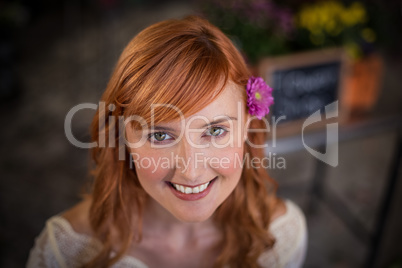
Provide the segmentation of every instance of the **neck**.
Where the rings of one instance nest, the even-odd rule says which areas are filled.
[[[217,228],[213,222],[212,217],[203,222],[197,222],[193,223],[185,222],[179,220],[152,198],[149,197],[146,203],[143,216],[143,236],[146,240],[147,237],[156,238],[161,238],[165,241],[171,241],[175,243],[183,244],[183,245],[192,241],[212,235],[216,236]]]

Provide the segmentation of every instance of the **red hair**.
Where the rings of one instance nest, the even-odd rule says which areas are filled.
[[[85,267],[109,267],[123,256],[130,245],[141,241],[143,208],[148,196],[141,186],[134,170],[130,168],[128,150],[124,150],[126,155],[124,160],[119,159],[119,147],[110,145],[118,144],[122,134],[113,118],[137,115],[150,121],[150,104],[161,103],[172,104],[180,109],[185,115],[190,115],[200,110],[214,100],[222,91],[226,84],[230,81],[238,85],[243,91],[244,100],[246,100],[246,86],[250,73],[242,57],[229,39],[217,28],[202,18],[191,16],[180,20],[167,20],[148,27],[131,40],[122,53],[113,74],[101,99],[107,108],[111,103],[116,108],[105,111],[98,110],[92,124],[92,140],[98,142],[100,137],[104,137],[106,144],[92,149],[92,157],[95,163],[93,171],[92,204],[90,210],[90,224],[96,236],[104,245],[103,250]],[[257,260],[261,253],[273,246],[274,240],[268,232],[271,214],[276,201],[276,183],[271,179],[263,168],[250,167],[246,165],[243,169],[241,180],[234,190],[215,212],[213,216],[217,225],[223,233],[222,250],[215,262],[215,267],[222,267],[227,264],[233,267],[258,267]],[[156,123],[176,119],[178,114],[170,110],[158,110],[154,119]],[[263,144],[265,140],[264,133],[259,132],[249,134],[249,140],[254,144]],[[263,157],[263,150],[250,147],[246,143],[245,150],[251,157]],[[252,121],[251,128],[263,128],[260,121]],[[116,256],[110,257],[111,249],[118,244]]]

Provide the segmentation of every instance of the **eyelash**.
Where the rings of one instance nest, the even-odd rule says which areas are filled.
[[[222,130],[223,132],[220,134],[216,136],[206,134],[202,136],[205,137],[217,139],[223,138],[227,133],[228,131],[225,127],[221,126],[211,126],[211,127],[207,129],[205,133],[209,133],[209,131],[213,128],[218,128]]]
[[[152,142],[150,143],[159,144],[163,144],[169,142],[169,140],[173,139],[172,135],[169,134],[169,133],[158,131],[159,132],[150,133],[148,136],[148,141]],[[160,141],[156,140],[155,135],[158,134],[165,134],[171,138],[165,139],[162,141]]]
[[[204,133],[202,137],[204,137],[210,139],[214,138],[215,140],[225,137],[228,132],[228,131],[225,127],[221,126],[211,126],[211,127],[207,129]],[[158,131],[159,132],[150,133],[148,136],[148,141],[149,141],[155,144],[163,144],[169,142],[169,140],[173,139],[173,135],[170,135],[169,133]],[[222,130],[223,132],[220,134],[216,136],[206,134],[213,128],[218,128]],[[155,137],[156,134],[165,134],[171,138],[168,139],[164,139],[166,140],[160,141],[156,140]]]

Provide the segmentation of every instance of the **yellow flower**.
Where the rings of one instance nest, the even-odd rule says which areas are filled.
[[[299,12],[296,18],[296,22],[299,27],[307,29],[310,33],[310,39],[313,44],[318,45],[323,44],[327,35],[336,36],[342,33],[347,28],[360,24],[364,24],[367,20],[367,13],[362,3],[358,2],[354,2],[346,8],[340,1],[329,0],[331,1],[323,1],[315,4],[304,6]],[[373,31],[365,30],[361,32],[362,37],[369,42],[375,41],[375,35]]]
[[[362,4],[358,2],[354,2],[349,8],[345,8],[344,11],[340,14],[340,18],[343,24],[347,26],[352,26],[357,24],[366,22],[367,18],[366,19],[367,15],[366,12]]]
[[[365,9],[363,5],[359,2],[354,2],[350,7],[350,11],[353,16],[354,16],[356,23],[362,23],[366,22],[367,18],[366,10]]]

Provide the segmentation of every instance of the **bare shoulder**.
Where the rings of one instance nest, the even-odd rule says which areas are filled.
[[[271,218],[271,222],[272,222],[281,216],[285,214],[286,214],[287,210],[286,204],[285,203],[282,199],[278,198],[277,197],[276,203],[273,210]]]
[[[66,211],[61,215],[64,218],[68,221],[74,230],[75,232],[92,236],[94,234],[93,233],[90,226],[89,215],[89,210],[92,202],[92,198],[87,198],[82,201]]]

